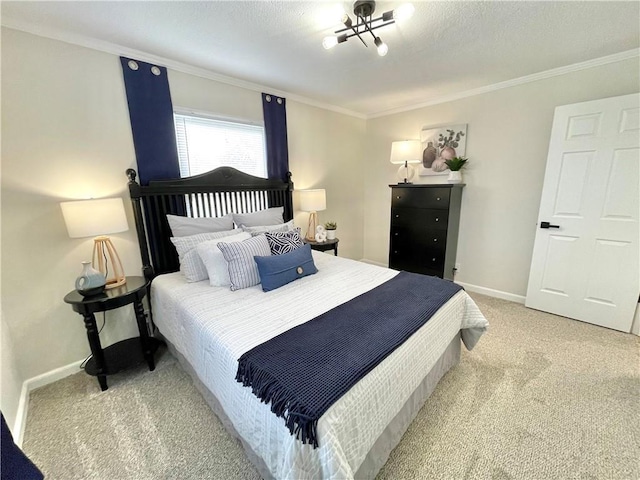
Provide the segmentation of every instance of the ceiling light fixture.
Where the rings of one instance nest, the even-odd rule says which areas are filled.
[[[349,15],[345,13],[341,18],[344,28],[334,31],[336,35],[324,37],[322,44],[325,49],[330,49],[340,43],[346,42],[350,38],[356,36],[367,48],[368,46],[361,35],[368,32],[372,35],[377,51],[380,56],[385,56],[388,51],[388,46],[372,31],[394,23],[403,21],[411,17],[414,11],[413,4],[405,4],[394,10],[388,11],[376,18],[373,18],[376,2],[372,0],[359,0],[354,3],[353,10],[356,17],[355,25]]]

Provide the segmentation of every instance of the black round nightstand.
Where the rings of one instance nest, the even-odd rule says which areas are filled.
[[[73,310],[83,316],[92,357],[85,365],[85,372],[97,377],[102,390],[108,390],[106,376],[113,374],[140,363],[146,360],[150,370],[155,370],[154,354],[158,347],[160,342],[149,335],[142,299],[146,295],[149,283],[145,278],[135,276],[126,278],[126,283],[122,286],[106,290],[102,293],[94,296],[84,297],[76,290],[70,292],[64,297],[64,301],[72,306]],[[129,304],[133,304],[140,336],[118,342],[104,349],[101,345],[94,313],[115,309]]]
[[[337,256],[338,254],[338,247],[339,239],[335,239],[327,240],[324,242],[317,242],[304,239],[304,243],[309,244],[313,250],[322,251],[334,250],[334,255]]]

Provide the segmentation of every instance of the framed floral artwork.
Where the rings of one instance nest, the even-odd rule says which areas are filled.
[[[465,155],[466,147],[467,124],[439,127],[426,127],[422,129],[420,137],[423,152],[422,157],[422,162],[419,167],[419,176],[444,175],[450,173],[445,160]]]

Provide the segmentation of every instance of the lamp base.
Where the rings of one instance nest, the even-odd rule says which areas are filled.
[[[313,241],[315,241],[315,236],[317,225],[317,212],[313,211],[309,213],[308,228],[306,234],[306,240]]]
[[[415,171],[413,167],[407,162],[402,166],[398,170],[397,174],[399,181],[398,183],[410,184],[415,175]]]
[[[118,287],[126,283],[126,279],[120,259],[109,237],[105,236],[99,236],[94,239],[94,245],[92,261],[93,267],[101,272],[105,276],[106,280],[105,288],[108,289]]]

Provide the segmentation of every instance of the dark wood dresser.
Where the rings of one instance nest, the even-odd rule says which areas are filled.
[[[430,275],[453,280],[459,225],[462,191],[464,184],[439,184],[435,185],[399,184],[390,186],[392,194],[389,260],[389,268]]]

